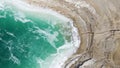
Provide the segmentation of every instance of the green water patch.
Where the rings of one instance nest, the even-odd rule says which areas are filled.
[[[58,20],[58,24],[52,24],[53,21],[42,18],[42,20],[39,16],[29,13],[26,14],[23,12],[18,11],[20,10],[6,9],[3,11],[4,10],[0,10],[0,16],[4,16],[5,17],[0,17],[0,68],[40,68],[40,64],[37,62],[37,58],[41,58],[39,59],[44,60],[51,55],[57,53],[57,48],[65,44],[65,38],[61,31],[61,25],[59,21]]]

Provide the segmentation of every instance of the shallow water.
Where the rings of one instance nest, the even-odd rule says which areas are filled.
[[[58,52],[64,53],[64,51],[66,51],[65,53],[69,53],[74,51],[76,47],[74,47],[73,49],[69,49],[72,51],[68,51],[66,50],[73,46],[72,30],[73,28],[71,25],[70,21],[66,21],[59,18],[51,14],[47,13],[42,13],[30,11],[27,11],[23,9],[20,9],[12,4],[6,2],[0,5],[0,68],[45,68],[49,68],[52,61],[56,61],[53,59],[57,56]],[[68,48],[61,48],[61,47],[67,44],[71,44],[66,46],[68,46]],[[64,58],[64,55],[60,56]],[[49,57],[50,57],[52,58],[50,60]],[[60,60],[59,58],[58,62]],[[55,67],[53,66],[51,66],[51,67]],[[51,61],[46,61],[49,60]],[[44,66],[47,65],[49,66]],[[60,47],[61,49],[60,51]],[[54,56],[52,57],[50,56]]]

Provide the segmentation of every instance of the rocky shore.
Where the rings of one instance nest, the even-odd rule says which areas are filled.
[[[49,8],[58,12],[59,13],[64,15],[74,21],[74,26],[76,26],[78,28],[80,37],[81,39],[81,43],[79,48],[75,54],[68,59],[68,62],[67,60],[64,66],[63,64],[63,68],[120,68],[120,47],[120,0],[22,0],[28,2],[29,4],[34,5],[40,7]]]

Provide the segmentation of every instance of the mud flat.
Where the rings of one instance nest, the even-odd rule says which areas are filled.
[[[40,7],[49,8],[58,12],[73,20],[74,24],[78,29],[79,34],[81,39],[81,43],[79,48],[75,54],[69,59],[66,62],[63,66],[63,68],[120,68],[120,57],[119,59],[120,53],[119,54],[120,50],[120,1],[118,0],[24,0],[27,2],[32,5],[34,5]]]

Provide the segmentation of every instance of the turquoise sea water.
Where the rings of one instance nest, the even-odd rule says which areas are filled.
[[[71,30],[72,28],[68,25],[71,23],[63,21],[57,17],[55,16],[53,16],[47,13],[46,14],[44,13],[34,12],[19,10],[21,9],[16,8],[16,6],[12,5],[12,6],[8,4],[4,3],[6,4],[2,4],[2,6],[0,6],[0,68],[42,68],[42,64],[41,66],[39,62],[38,63],[38,59],[39,59],[43,61],[47,59],[48,57],[57,53],[58,53],[58,48],[59,48],[65,44],[67,41],[67,43],[71,43],[72,35]],[[51,63],[52,61],[51,62],[47,62],[47,63]],[[46,63],[45,61],[44,63]],[[44,65],[43,67],[45,67]]]

